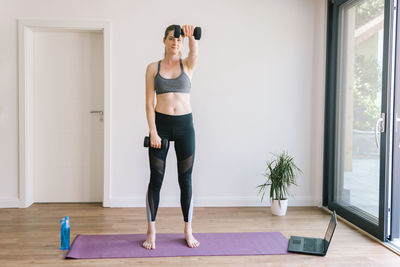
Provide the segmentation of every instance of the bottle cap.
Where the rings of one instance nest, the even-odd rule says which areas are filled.
[[[69,220],[69,216],[67,216],[66,215],[65,220]]]

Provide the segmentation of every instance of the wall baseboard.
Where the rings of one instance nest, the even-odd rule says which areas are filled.
[[[240,206],[270,206],[270,203],[265,198],[261,204],[261,197],[245,197],[241,196],[235,197],[236,196],[222,197],[221,196],[215,197],[194,197],[194,207],[219,207],[224,206],[228,207],[231,206],[235,207]],[[145,207],[145,201],[144,197],[121,197],[119,198],[111,198],[109,203],[109,207]],[[322,202],[322,197],[302,197],[298,196],[293,199],[289,199],[289,206],[320,206]],[[159,207],[180,207],[179,197],[166,197],[160,199]]]
[[[217,197],[202,197],[194,198],[194,207],[237,207],[242,206],[246,207],[251,206],[270,206],[269,200],[268,202],[265,198],[261,204],[261,197],[245,197],[241,196],[235,197],[234,196],[224,197],[219,196]],[[112,198],[108,201],[103,203],[103,207],[145,207],[145,201],[144,197],[120,197],[116,198]],[[289,206],[321,206],[322,198],[314,197],[298,196],[292,199],[289,199]],[[8,198],[4,197],[0,199],[0,208],[20,208],[20,200],[17,198]],[[159,207],[180,207],[180,202],[179,197],[169,197],[161,198],[160,201]]]
[[[0,197],[0,208],[19,208],[20,206],[20,200],[18,198],[8,197]]]

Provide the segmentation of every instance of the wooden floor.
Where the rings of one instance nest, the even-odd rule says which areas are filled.
[[[71,226],[71,243],[77,234],[119,234],[146,233],[147,225],[145,208],[104,208],[99,204],[35,204],[25,209],[0,209],[0,266],[131,266],[138,264],[145,266],[364,266],[400,266],[400,257],[386,248],[355,230],[344,223],[339,221],[330,247],[326,257],[321,257],[295,254],[289,255],[242,256],[214,256],[106,259],[84,260],[64,260],[66,252],[59,249],[59,221],[61,217],[70,216]],[[314,207],[289,207],[287,215],[283,217],[272,216],[269,208],[259,207],[195,207],[192,225],[194,234],[202,232],[240,232],[281,231],[287,238],[291,235],[301,235],[315,237],[323,237],[330,215],[320,208]],[[160,207],[157,216],[156,228],[158,233],[177,233],[183,231],[183,219],[180,208],[172,208]]]

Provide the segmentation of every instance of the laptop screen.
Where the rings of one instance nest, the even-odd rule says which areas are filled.
[[[329,245],[330,242],[337,223],[336,214],[334,210],[333,213],[329,223],[328,228],[325,235],[325,238],[324,238],[328,245]]]

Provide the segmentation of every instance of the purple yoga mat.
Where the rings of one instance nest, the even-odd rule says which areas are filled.
[[[240,255],[259,255],[282,254],[287,254],[288,240],[279,232],[243,232],[239,233],[193,233],[194,237],[200,242],[200,246],[195,248],[189,248],[184,238],[184,233],[156,233],[156,250],[148,250],[142,247],[142,243],[146,240],[146,234],[129,234],[107,235],[86,235],[78,234],[74,240],[71,247],[65,258],[84,259],[101,258],[154,257],[193,256],[217,256]]]

